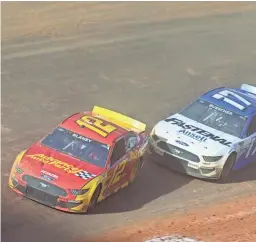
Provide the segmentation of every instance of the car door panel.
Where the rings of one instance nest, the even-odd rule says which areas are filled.
[[[105,182],[105,187],[106,193],[110,193],[112,192],[126,182],[127,178],[127,169],[126,169],[128,161],[127,156],[125,156],[119,160],[113,167],[111,167],[107,173],[107,178]]]
[[[254,117],[251,122],[252,126],[252,130],[251,130],[249,135],[245,139],[240,142],[240,152],[238,152],[237,159],[237,161],[234,167],[234,169],[239,169],[247,165],[252,162],[256,162],[256,127],[255,123],[256,121],[256,117]]]
[[[124,184],[127,178],[127,166],[128,160],[127,155],[125,149],[125,141],[124,137],[121,137],[116,143],[112,152],[111,157],[111,158],[108,165],[109,167],[106,173],[106,176],[103,187],[103,192],[104,196],[106,196],[111,193],[112,193],[118,188]]]
[[[129,164],[127,168],[129,169],[129,178],[130,176],[130,179],[134,172],[137,167],[137,163],[139,156],[140,158],[139,147],[140,149],[138,137],[134,134],[127,138],[129,139],[130,138],[134,140],[130,140],[132,144],[132,146],[127,145],[127,153],[129,161]],[[136,141],[136,142],[133,141],[137,140]],[[126,142],[129,143],[129,142],[130,141]]]
[[[240,145],[239,152],[237,154],[237,160],[233,170],[240,169],[245,166],[249,163],[250,163],[250,158],[252,158],[248,156],[250,156],[249,150],[253,143],[252,144],[252,139],[247,139],[240,142],[239,141]]]

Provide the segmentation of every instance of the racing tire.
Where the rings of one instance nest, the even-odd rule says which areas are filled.
[[[90,213],[92,210],[97,204],[98,200],[101,190],[101,186],[98,186],[95,190],[91,198],[87,211],[87,213]]]
[[[136,167],[136,171],[134,176],[130,181],[129,183],[132,184],[134,183],[144,163],[143,158],[142,156],[138,161]]]
[[[227,182],[229,180],[232,170],[233,167],[235,163],[236,159],[236,155],[233,153],[228,157],[227,161],[226,161],[221,174],[220,177],[219,181],[222,182]]]

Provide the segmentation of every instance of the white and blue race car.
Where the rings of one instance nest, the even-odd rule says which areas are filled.
[[[252,162],[256,162],[256,87],[248,84],[244,84],[239,88],[227,88],[223,87],[212,90],[204,94],[192,103],[177,113],[157,123],[151,132],[150,143],[150,152],[154,162],[159,163],[179,172],[185,173],[198,178],[215,179],[225,180],[229,175],[231,171],[240,169]]]

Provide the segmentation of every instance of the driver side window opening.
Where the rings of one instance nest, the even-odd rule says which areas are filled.
[[[118,161],[126,154],[125,139],[123,138],[121,139],[116,143],[112,153],[111,160],[111,166],[112,166]]]
[[[128,134],[128,136],[126,138],[126,150],[129,151],[135,147],[138,143],[138,137],[134,134]]]

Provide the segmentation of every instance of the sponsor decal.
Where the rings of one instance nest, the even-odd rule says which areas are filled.
[[[49,165],[53,165],[55,167],[63,170],[67,172],[68,173],[73,174],[76,176],[86,180],[89,179],[96,177],[96,175],[90,173],[82,169],[79,169],[65,162],[59,160],[52,157],[49,157],[43,154],[35,154],[31,155],[28,155],[26,156],[35,160],[38,160],[44,163]],[[47,174],[42,173],[45,175],[51,176],[57,176],[48,172],[47,173]],[[51,175],[49,175],[50,173]]]
[[[233,115],[234,114],[230,111],[223,109],[212,104],[210,104],[209,107],[216,110],[223,112],[229,115]]]
[[[79,172],[82,171],[83,171],[83,169],[79,169],[65,162],[59,160],[52,157],[49,157],[43,154],[35,154],[31,155],[26,155],[30,158],[35,159],[33,160],[38,160],[46,164],[52,165],[57,168],[65,170],[68,173],[74,174]]]
[[[86,137],[79,135],[75,133],[73,133],[72,136],[78,139],[82,140],[86,142],[91,142],[92,140]]]
[[[175,142],[181,145],[186,146],[190,146],[188,144],[179,140],[175,140]]]
[[[201,135],[199,135],[195,133],[188,131],[184,129],[185,130],[180,130],[178,133],[185,135],[196,140],[202,142],[204,142],[208,139],[207,138]]]
[[[42,173],[49,176],[55,178],[53,179],[58,179],[58,176],[54,174],[44,170],[41,170],[41,174]]]
[[[58,177],[58,176],[49,172],[48,172],[44,170],[41,171],[42,174],[40,176],[41,178],[48,181],[52,181],[59,178]]]
[[[181,152],[181,151],[175,148],[173,150],[172,148],[172,153],[176,154],[177,155],[183,152]]]
[[[187,130],[192,131],[189,133],[195,132],[193,133],[201,136],[205,138],[206,138],[205,140],[202,137],[202,141],[203,141],[207,140],[207,138],[208,138],[226,146],[231,147],[229,146],[233,143],[228,141],[227,140],[222,138],[207,131],[202,129],[195,126],[186,124],[185,122],[179,119],[175,118],[168,118],[164,121],[169,122],[170,122],[174,125],[176,125],[182,128],[183,128],[184,131],[180,131],[182,132],[189,131]],[[187,134],[185,133],[184,133],[185,135]]]
[[[76,138],[84,141],[89,143],[93,141],[93,140],[90,139],[81,135],[74,133],[72,133],[72,136]],[[110,148],[110,146],[105,144],[101,144],[101,147],[106,148],[108,151]],[[86,147],[86,145],[83,146]]]
[[[40,182],[40,186],[43,188],[46,188],[50,186],[42,182]]]
[[[94,178],[97,176],[86,171],[80,171],[76,173],[75,172],[75,176],[77,176],[85,180]]]
[[[49,181],[53,181],[55,179],[53,177],[43,174],[41,174],[40,177],[45,180]]]

